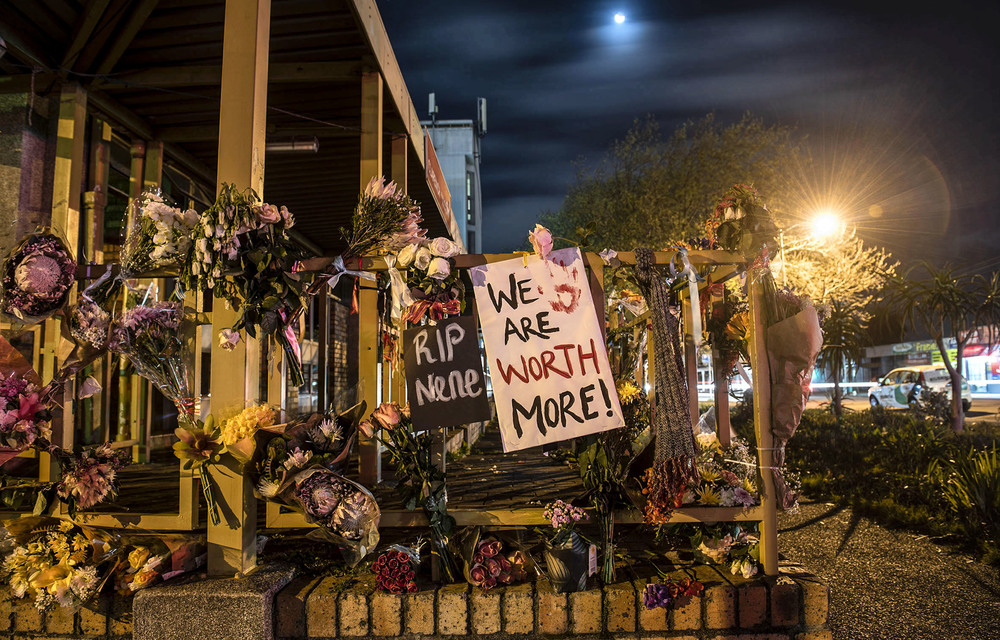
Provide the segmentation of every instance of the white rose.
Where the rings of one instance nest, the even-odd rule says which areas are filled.
[[[445,237],[437,237],[432,240],[429,247],[430,251],[433,255],[445,258],[452,257],[459,254],[460,250],[456,243]]]
[[[420,247],[417,251],[412,265],[419,270],[423,270],[427,269],[433,257],[430,251],[424,247]]]
[[[431,260],[427,268],[427,276],[439,280],[445,280],[450,274],[451,270],[451,266],[448,259],[438,257]]]
[[[397,255],[397,265],[401,268],[407,268],[413,264],[417,253],[421,246],[417,244],[408,244],[399,251]]]

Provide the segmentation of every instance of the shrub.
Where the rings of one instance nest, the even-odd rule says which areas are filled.
[[[931,469],[931,474],[943,482],[943,490],[945,499],[952,512],[959,517],[968,536],[973,539],[980,538],[995,546],[1000,544],[1000,459],[996,445],[990,450],[976,451],[970,449],[967,455],[949,463],[946,469],[936,466]]]

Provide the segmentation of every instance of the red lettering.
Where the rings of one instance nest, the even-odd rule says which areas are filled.
[[[570,344],[556,345],[553,349],[562,351],[565,359],[566,370],[568,371],[567,377],[571,377],[573,374],[573,366],[570,354],[570,351],[574,349],[576,345]]]
[[[546,380],[547,379],[550,371],[551,371],[565,378],[570,378],[572,372],[563,371],[554,366],[555,354],[553,351],[544,351],[541,355],[541,361],[545,375]]]
[[[523,355],[521,358],[523,368],[520,372],[512,366],[505,367],[498,357],[496,361],[498,370],[500,371],[501,376],[506,384],[510,384],[512,377],[516,377],[526,384],[529,380],[527,372],[527,366]]]
[[[581,375],[586,375],[585,366],[585,360],[591,360],[594,365],[596,373],[600,374],[599,366],[597,356],[596,347],[592,338],[590,341],[590,353],[584,353],[582,345],[578,347],[578,351],[581,369]]]
[[[536,381],[540,380],[543,376],[543,368],[537,357],[531,357],[528,361],[527,365],[528,367],[528,371],[534,379]]]

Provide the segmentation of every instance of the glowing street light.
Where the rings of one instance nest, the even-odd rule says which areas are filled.
[[[786,285],[785,268],[785,256],[784,233],[796,228],[808,225],[811,229],[811,235],[814,239],[822,241],[833,237],[844,226],[839,217],[832,209],[824,209],[817,212],[813,218],[779,230],[779,241],[782,279],[782,286]]]
[[[620,25],[624,23],[626,21],[626,17],[624,13],[619,12],[614,15],[614,19],[615,23]]]

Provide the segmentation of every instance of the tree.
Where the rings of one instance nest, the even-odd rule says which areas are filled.
[[[552,214],[542,214],[543,223],[559,236],[574,237],[577,229],[594,222],[595,232],[590,237],[591,245],[628,251],[639,246],[660,248],[703,233],[704,224],[723,194],[735,183],[753,184],[765,195],[771,211],[780,211],[786,202],[792,202],[791,176],[798,175],[804,161],[792,129],[784,126],[766,126],[763,121],[748,114],[735,124],[723,127],[711,114],[698,121],[689,121],[677,128],[667,141],[662,139],[658,125],[652,117],[637,120],[624,137],[613,144],[601,162],[592,169],[581,169],[560,210]]]
[[[831,372],[834,382],[834,392],[832,402],[833,414],[839,419],[842,414],[842,396],[840,384],[842,372],[846,369],[849,377],[864,356],[864,349],[867,343],[866,323],[861,320],[856,312],[848,305],[839,300],[832,300],[829,305],[829,312],[822,324],[824,342],[816,363]]]
[[[964,414],[961,398],[961,373],[964,347],[976,339],[992,344],[995,339],[995,329],[1000,323],[1000,273],[995,272],[989,277],[981,275],[956,275],[954,267],[946,265],[938,270],[924,262],[918,266],[928,274],[922,280],[913,276],[915,268],[891,278],[886,298],[889,304],[895,305],[903,315],[903,329],[924,330],[935,341],[951,379],[952,411],[952,429],[958,433],[963,430]],[[956,340],[956,362],[952,364],[944,340],[950,334]]]
[[[786,233],[784,237],[784,258],[779,270],[779,282],[788,285],[798,293],[808,295],[815,304],[831,304],[834,300],[859,317],[860,324],[867,328],[867,322],[871,317],[869,306],[880,294],[895,273],[899,263],[886,251],[880,247],[866,246],[853,229],[833,238],[824,240],[808,237],[794,237]]]

